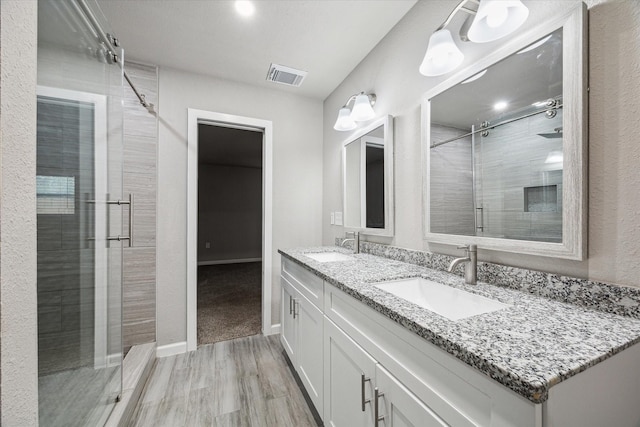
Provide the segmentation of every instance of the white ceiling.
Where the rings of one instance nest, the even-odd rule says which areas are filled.
[[[234,1],[174,0],[153,1],[149,0],[97,0],[125,51],[125,57],[140,62],[176,68],[250,84],[284,90],[324,100],[418,0],[255,0],[256,12],[251,18],[243,18],[235,11]],[[307,71],[308,75],[300,87],[296,88],[265,81],[268,68],[271,62]]]

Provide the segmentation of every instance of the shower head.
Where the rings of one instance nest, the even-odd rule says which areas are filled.
[[[538,135],[543,137],[546,138],[562,138],[563,134],[563,128],[561,127],[556,127],[558,128],[554,128],[554,132],[552,133],[539,133]]]

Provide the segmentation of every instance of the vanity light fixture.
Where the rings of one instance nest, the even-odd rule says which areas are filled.
[[[445,74],[454,70],[462,63],[464,56],[454,41],[450,31],[445,28],[458,12],[462,11],[474,16],[470,24],[471,15],[463,24],[459,33],[461,41],[471,41],[477,43],[482,43],[494,41],[511,33],[521,26],[527,19],[529,12],[528,8],[519,0],[462,0],[429,38],[429,42],[425,56],[419,68],[420,73],[426,76],[437,76]],[[478,5],[476,10],[472,5]]]
[[[484,70],[480,72],[461,82],[461,84],[467,84],[479,79],[480,78],[486,74],[487,70],[486,68],[485,70]]]
[[[358,126],[356,122],[368,121],[375,117],[375,113],[372,107],[375,105],[376,99],[376,95],[372,93],[368,94],[361,92],[362,93],[352,95],[339,111],[338,117],[336,122],[334,125],[334,129],[340,131],[349,131],[354,129]],[[349,103],[353,101],[354,103],[353,108],[349,109]]]

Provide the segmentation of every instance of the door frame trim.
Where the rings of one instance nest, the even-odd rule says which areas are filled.
[[[263,133],[263,171],[262,258],[262,331],[265,336],[273,333],[273,326],[271,321],[273,238],[272,234],[273,222],[273,200],[272,168],[273,158],[272,121],[223,113],[188,108],[188,147],[187,180],[187,322],[187,351],[197,350],[197,252],[198,190],[198,124],[207,124],[217,126],[259,131]]]

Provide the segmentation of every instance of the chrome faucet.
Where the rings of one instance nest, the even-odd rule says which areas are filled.
[[[347,235],[351,234],[355,237],[351,238],[344,238],[340,244],[341,247],[344,247],[345,243],[349,241],[353,241],[354,243],[354,253],[360,253],[360,247],[359,249],[360,243],[360,236],[359,232],[346,232],[345,235]]]
[[[457,258],[452,261],[448,268],[448,272],[453,272],[456,267],[461,263],[465,263],[465,284],[477,284],[477,246],[472,244],[470,245],[458,247],[458,249],[465,249],[465,257],[461,258]]]

